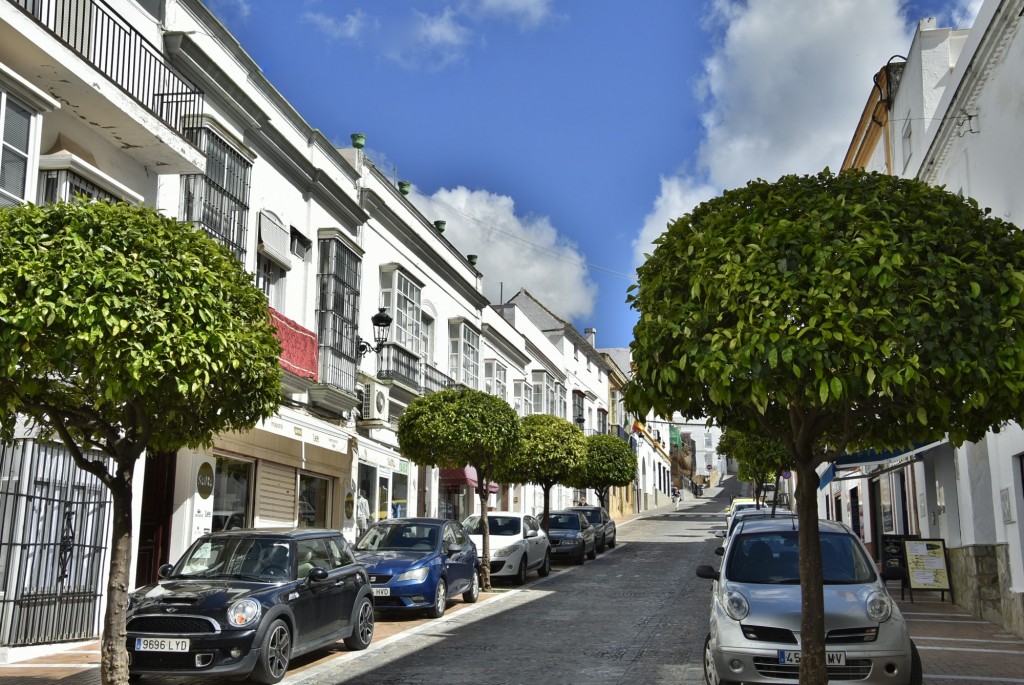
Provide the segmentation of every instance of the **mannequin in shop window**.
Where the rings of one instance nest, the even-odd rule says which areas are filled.
[[[361,489],[357,498],[356,509],[357,536],[361,537],[368,528],[370,521],[370,510],[365,489]]]

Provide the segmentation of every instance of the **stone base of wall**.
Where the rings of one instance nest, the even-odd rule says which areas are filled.
[[[1024,638],[1024,594],[1012,592],[1010,588],[1010,574],[1008,549],[1005,544],[990,545],[973,545],[947,550],[948,554],[950,582],[956,603],[975,616],[999,625],[1018,636]]]

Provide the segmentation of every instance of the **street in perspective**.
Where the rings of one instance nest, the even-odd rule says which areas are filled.
[[[749,486],[731,477],[698,498],[686,492],[678,505],[665,506],[619,522],[617,545],[582,565],[556,563],[547,577],[532,575],[524,585],[498,581],[475,605],[454,601],[443,619],[435,620],[378,612],[376,638],[366,651],[350,651],[342,641],[293,661],[282,683],[310,685],[342,684],[495,683],[704,684],[703,650],[708,623],[711,582],[696,576],[696,568],[703,564],[718,565],[719,532],[725,529],[725,506]],[[922,658],[925,683],[1004,685],[1024,683],[1024,642],[991,623],[974,618],[945,599],[918,591],[912,600],[895,582],[888,587],[901,610]],[[85,685],[99,684],[98,644],[23,663],[0,666],[0,681],[8,685],[35,685],[58,682]],[[195,678],[146,676],[143,681],[171,685],[212,681]]]

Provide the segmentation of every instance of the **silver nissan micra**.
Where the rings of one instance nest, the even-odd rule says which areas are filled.
[[[797,518],[743,520],[727,540],[720,572],[707,565],[698,567],[697,576],[714,580],[709,633],[705,641],[704,662],[705,681],[710,685],[729,683],[799,683],[801,607]],[[830,681],[855,681],[862,684],[921,685],[922,679],[921,662],[904,620],[861,540],[843,523],[820,520],[819,529],[823,565],[827,667]]]

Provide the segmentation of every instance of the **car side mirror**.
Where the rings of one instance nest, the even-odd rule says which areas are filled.
[[[463,551],[464,547],[458,543],[453,543],[448,546],[447,550],[449,554],[457,553]]]
[[[158,570],[158,578],[168,578],[173,570],[173,565],[168,563],[160,566]]]
[[[538,531],[531,529],[526,531],[525,536],[526,539],[533,538],[538,536]]]
[[[719,556],[723,556],[724,554],[724,547],[719,546],[715,550],[715,554]]]
[[[329,574],[327,570],[321,567],[313,567],[308,573],[307,577],[310,582],[322,582],[328,580]]]
[[[698,577],[717,581],[719,574],[711,565],[699,565],[696,570],[696,574]]]
[[[720,538],[725,538],[726,534],[724,530],[720,531],[716,531],[714,532],[714,536]]]

